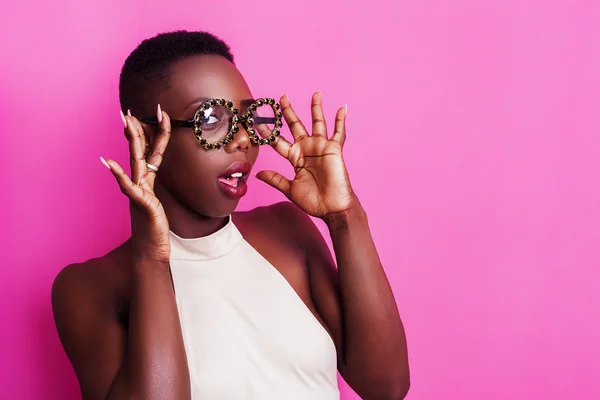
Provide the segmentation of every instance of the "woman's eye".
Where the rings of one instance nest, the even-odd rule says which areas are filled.
[[[203,125],[212,125],[216,124],[220,122],[220,119],[218,115],[210,114],[212,115],[205,116],[203,119]]]
[[[213,115],[210,115],[206,123],[209,124],[213,124],[219,122],[220,120],[217,116]]]

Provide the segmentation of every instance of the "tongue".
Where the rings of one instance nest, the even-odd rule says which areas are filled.
[[[224,178],[218,178],[219,181],[227,185],[234,187],[236,187],[238,183],[239,179],[240,178],[236,178],[232,177],[228,179]]]

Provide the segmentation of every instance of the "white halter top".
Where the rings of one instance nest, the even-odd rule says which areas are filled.
[[[190,375],[193,400],[338,400],[336,349],[330,336],[282,275],[245,240],[230,218],[227,225],[212,235],[193,239],[183,239],[171,232],[171,269]]]

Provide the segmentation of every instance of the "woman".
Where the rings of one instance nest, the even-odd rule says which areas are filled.
[[[255,101],[226,44],[209,33],[180,31],[158,35],[141,43],[124,62],[120,82],[121,115],[131,152],[131,178],[115,160],[104,161],[130,202],[132,237],[105,256],[63,269],[53,285],[53,307],[59,336],[78,377],[83,399],[339,399],[336,369],[359,395],[366,399],[402,399],[410,387],[405,336],[399,313],[369,231],[366,215],[350,185],[342,156],[347,108],[338,110],[332,135],[326,129],[319,92],[312,99],[312,133],[298,119],[286,95],[277,103],[272,99]],[[256,177],[284,193],[290,201],[234,214],[261,145],[268,144],[295,167],[295,177],[291,181],[272,171],[260,171]],[[325,243],[308,215],[325,220],[335,249],[337,268]],[[293,144],[277,134],[284,118],[295,140]]]

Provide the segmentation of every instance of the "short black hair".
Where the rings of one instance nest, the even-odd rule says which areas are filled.
[[[210,33],[202,31],[190,31],[181,30],[170,32],[162,33],[143,41],[133,50],[124,63],[121,71],[119,85],[119,95],[121,107],[124,110],[138,104],[142,99],[147,98],[150,93],[151,88],[161,85],[166,88],[168,84],[168,70],[170,65],[189,56],[202,55],[219,55],[234,63],[234,58],[228,45],[221,39]]]

